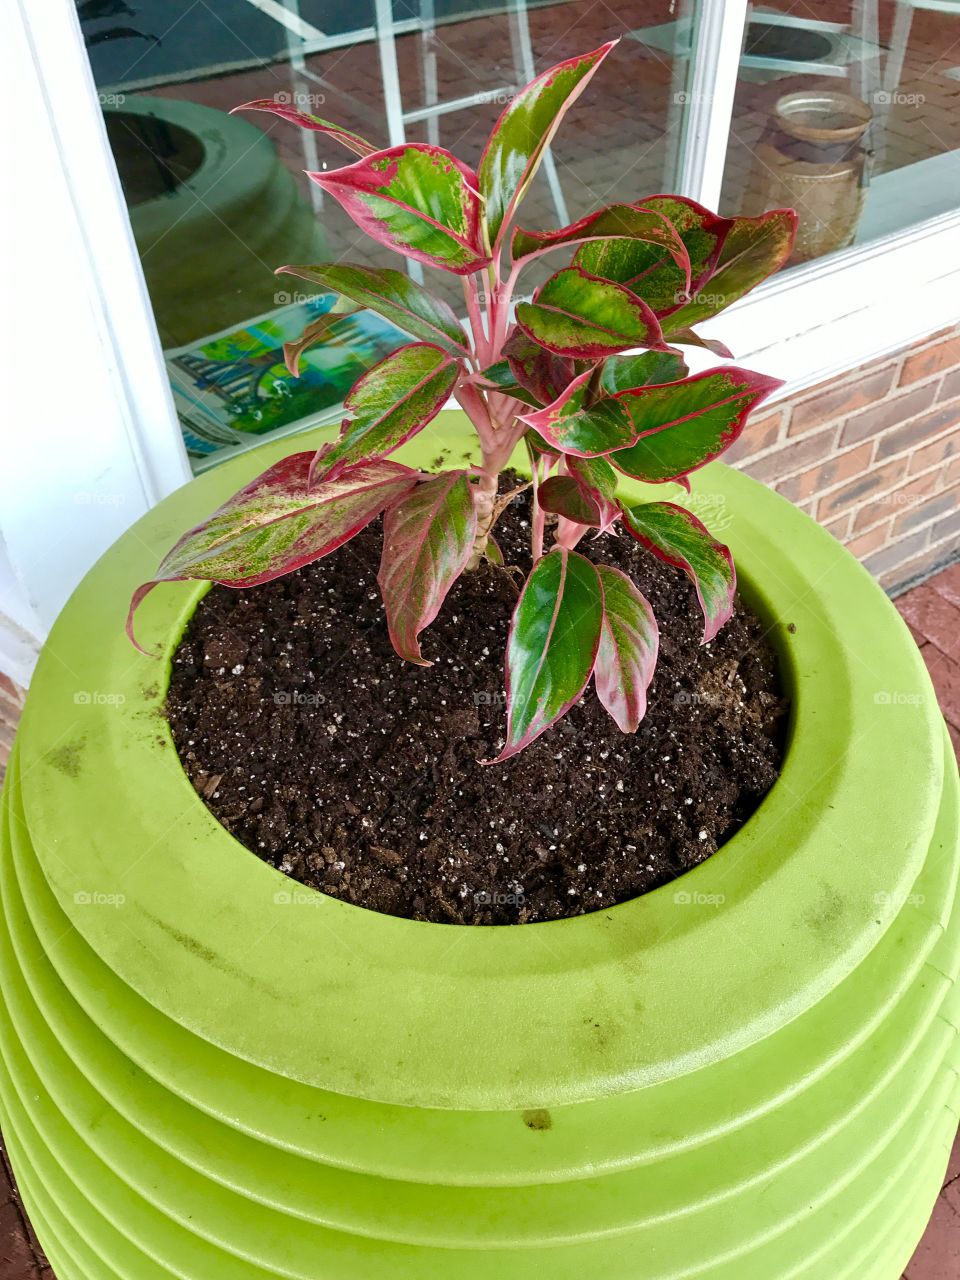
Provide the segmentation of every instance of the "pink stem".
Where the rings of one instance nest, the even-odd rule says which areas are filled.
[[[454,392],[455,397],[476,430],[484,454],[492,452],[497,448],[496,429],[485,400],[476,387],[464,381],[460,381]]]
[[[484,329],[477,288],[476,279],[472,276],[464,276],[463,281],[463,289],[475,347],[477,361],[480,367],[490,363],[490,342]]]
[[[588,531],[588,526],[570,520],[559,515],[557,525],[555,541],[557,546],[573,550]]]
[[[538,500],[535,487],[531,502],[531,551],[534,564],[543,555],[545,528],[545,513]]]

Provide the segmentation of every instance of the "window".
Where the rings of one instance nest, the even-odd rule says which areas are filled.
[[[46,626],[90,561],[141,512],[195,471],[273,434],[337,416],[342,395],[357,373],[400,337],[368,313],[340,319],[300,385],[284,375],[279,347],[302,328],[305,313],[333,306],[272,271],[283,262],[377,253],[302,171],[350,160],[269,115],[228,113],[238,102],[279,95],[388,144],[407,138],[435,141],[476,162],[487,131],[514,87],[563,57],[620,34],[622,44],[570,115],[521,217],[555,226],[605,202],[674,188],[728,214],[780,202],[799,205],[805,238],[796,264],[725,313],[719,328],[740,361],[784,378],[792,392],[955,322],[960,294],[960,5],[954,0],[782,0],[623,0],[617,6],[585,0],[135,0],[18,0],[5,12],[7,84],[30,130],[7,131],[8,171],[25,174],[8,239],[17,332],[47,337],[17,346],[7,381],[39,388],[69,378],[71,404],[51,395],[29,397],[0,469],[5,555],[0,557],[0,613]],[[20,498],[41,474],[52,510],[88,501],[83,542],[38,529]],[[47,271],[57,293],[37,288],[38,268]]]
[[[384,146],[408,139],[437,143],[476,165],[489,130],[513,92],[550,64],[624,34],[615,66],[606,65],[569,118],[524,204],[523,215],[535,226],[561,225],[605,203],[676,186],[689,64],[644,37],[651,23],[648,0],[633,0],[614,9],[585,0],[532,6],[514,0],[491,7],[487,0],[350,4],[196,3],[188,7],[159,0],[140,0],[133,17],[99,1],[77,6],[106,124],[150,296],[185,441],[195,468],[267,433],[313,423],[335,412],[358,373],[403,339],[394,328],[370,312],[344,317],[334,323],[325,342],[305,355],[299,380],[283,369],[281,346],[336,302],[291,277],[274,277],[273,268],[284,263],[348,260],[397,268],[398,256],[371,243],[303,172],[352,160],[332,143],[259,111],[228,115],[238,103],[269,98],[342,123]],[[441,276],[431,283],[462,310],[459,281]]]
[[[489,129],[513,91],[551,63],[620,35],[623,43],[565,122],[521,213],[533,225],[562,225],[605,203],[677,188],[731,214],[794,205],[801,220],[795,263],[811,262],[953,210],[960,185],[960,71],[940,54],[960,33],[960,13],[944,0],[879,5],[878,0],[823,0],[799,8],[789,0],[761,5],[633,0],[613,7],[584,0],[529,4],[521,0],[373,0],[345,5],[322,0],[233,0],[217,4],[142,0],[135,6],[80,0],[78,12],[164,353],[184,440],[196,470],[252,441],[334,416],[356,375],[402,339],[395,329],[371,313],[342,317],[304,359],[300,380],[283,369],[281,346],[336,303],[290,277],[275,278],[271,269],[285,262],[348,260],[397,267],[397,255],[371,244],[303,172],[351,161],[332,143],[261,112],[227,114],[242,101],[269,99],[338,121],[385,146],[409,139],[437,143],[476,165]],[[460,307],[458,281],[440,278],[433,283]]]

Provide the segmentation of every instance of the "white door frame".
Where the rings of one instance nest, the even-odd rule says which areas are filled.
[[[151,309],[74,6],[69,0],[15,0],[4,12],[2,67],[10,101],[17,104],[17,123],[4,130],[4,172],[18,177],[11,184],[4,258],[4,378],[9,410],[0,446],[0,667],[23,679],[34,647],[45,635],[62,604],[89,566],[133,520],[190,477]]]

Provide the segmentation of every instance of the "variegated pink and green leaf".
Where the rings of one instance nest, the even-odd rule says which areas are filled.
[[[539,344],[518,327],[514,331],[504,345],[502,353],[516,382],[532,396],[537,405],[549,404],[563,393],[583,368],[583,364],[567,356],[558,355]]]
[[[672,223],[655,210],[638,205],[620,203],[608,206],[556,231],[536,232],[515,228],[511,242],[511,254],[514,262],[536,258],[556,249],[567,248],[589,242],[602,241],[607,249],[610,241],[622,242],[625,249],[634,244],[642,245],[647,253],[655,253],[673,261],[686,288],[690,281],[690,259],[686,246]]]
[[[656,195],[638,202],[636,207],[656,214],[670,223],[685,250],[687,259],[685,264],[659,246],[640,240],[606,240],[586,244],[575,254],[574,263],[589,273],[621,283],[646,301],[658,315],[668,314],[683,304],[689,291],[698,287],[714,267],[725,235],[731,224],[729,219],[720,218],[694,201],[678,196]]]
[[[370,268],[355,264],[316,264],[312,265],[286,265],[277,269],[277,274],[287,274],[306,280],[323,290],[335,292],[361,307],[374,311],[417,339],[438,344],[458,355],[467,355],[470,348],[467,335],[448,303],[431,294],[421,285],[402,272],[387,268]]]
[[[311,450],[288,456],[252,481],[215,512],[184,535],[162,561],[154,579],[138,588],[132,599],[126,629],[134,644],[133,616],[140,603],[153,587],[164,581],[207,580],[231,587],[253,586],[268,582],[326,555],[347,541],[412,488],[420,473],[385,458],[363,462],[343,472],[338,478],[315,486],[310,484],[310,471],[315,455]]]
[[[771,211],[756,218],[736,217],[725,235],[716,266],[708,276],[693,288],[690,300],[663,319],[664,331],[669,334],[689,329],[692,325],[712,317],[743,296],[784,265],[792,253],[798,217],[793,210],[780,209]]]
[[[714,539],[702,523],[689,511],[675,504],[655,501],[624,509],[622,524],[634,538],[662,561],[683,570],[694,584],[705,621],[703,643],[710,642],[732,614],[736,582],[733,560],[728,548]]]
[[[335,314],[331,312],[324,313],[307,325],[299,339],[284,343],[283,347],[284,359],[287,368],[294,377],[299,376],[299,361],[304,352],[314,345],[327,339],[333,326],[345,314],[351,313],[342,311]]]
[[[531,182],[563,116],[582,91],[600,64],[617,42],[612,41],[589,53],[569,59],[543,72],[514,97],[498,119],[486,145],[478,168],[479,188],[485,202],[485,215],[491,245],[497,246],[517,207]]]
[[[641,387],[617,393],[616,400],[626,411],[638,440],[628,448],[611,454],[611,461],[618,469],[635,478],[656,483],[683,477],[719,456],[738,438],[751,411],[783,383],[779,380],[734,366],[713,368],[674,383]]]
[[[537,432],[549,445],[563,453],[583,457],[594,457],[609,454],[634,442],[637,437],[628,413],[618,399],[607,395],[594,398],[596,375],[595,370],[588,370],[576,378],[558,398],[544,408],[519,415],[520,420]]]
[[[409,143],[373,153],[350,165],[336,170],[308,173],[308,177],[335,198],[359,227],[378,242],[416,260],[459,275],[472,274],[488,264],[491,255],[484,248],[481,224],[481,205],[476,174],[447,151],[430,145]]]
[[[464,471],[442,473],[420,483],[387,511],[384,522],[384,543],[378,579],[382,593],[391,641],[400,657],[420,665],[433,665],[422,656],[418,636],[435,618],[449,590],[465,568],[472,553],[478,527],[473,487]]]
[[[361,459],[388,454],[420,431],[434,419],[448,398],[456,382],[461,367],[449,353],[430,343],[416,343],[400,348],[369,369],[353,386],[344,403],[350,415],[344,419],[339,440],[330,448],[318,454],[313,479],[334,475],[344,467]]]
[[[508,360],[504,358],[482,370],[478,376],[478,384],[485,389],[492,390],[513,398],[533,407],[539,407],[541,402],[526,388],[517,381]]]
[[[705,337],[688,328],[687,328],[670,332],[670,341],[675,344],[693,346],[707,351],[723,359],[733,359],[733,353],[727,345],[718,339]]]
[[[496,762],[506,760],[526,747],[569,710],[580,697],[592,673],[599,644],[603,615],[602,588],[594,565],[578,553],[556,547],[536,562],[522,591],[512,618],[506,658],[506,686],[508,719],[506,743]]]
[[[580,359],[596,359],[638,346],[663,349],[665,345],[657,318],[647,304],[623,286],[591,275],[575,266],[558,272],[539,289],[530,303],[518,303],[516,310],[517,325],[536,343],[560,355]]]
[[[659,643],[658,627],[649,603],[626,574],[611,566],[597,564],[596,569],[603,593],[603,619],[599,646],[594,671],[594,688],[601,703],[624,733],[634,733],[645,715],[648,689],[656,666]]]
[[[538,501],[544,510],[560,515],[574,522],[596,528],[603,532],[608,531],[620,517],[621,509],[616,499],[617,475],[604,458],[587,459],[568,457],[565,461],[565,473],[547,477],[538,490]]]
[[[289,104],[273,99],[252,100],[233,108],[229,114],[247,110],[268,112],[305,129],[322,133],[330,137],[361,157],[372,154],[379,149],[355,133],[309,113],[303,112]]]
[[[615,355],[606,359],[602,366],[599,382],[599,390],[610,395],[644,386],[678,381],[687,376],[688,369],[681,355],[673,351],[649,351],[644,353]]]

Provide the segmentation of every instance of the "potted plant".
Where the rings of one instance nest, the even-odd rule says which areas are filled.
[[[358,380],[337,438],[308,438],[291,457],[276,442],[192,482],[131,529],[90,573],[52,630],[26,705],[4,795],[0,896],[0,1120],[25,1199],[59,1277],[856,1277],[895,1280],[928,1218],[957,1125],[957,776],[929,680],[905,627],[869,576],[830,536],[782,499],[715,460],[775,383],[726,363],[690,376],[678,349],[701,340],[691,328],[749,290],[787,258],[793,215],[724,219],[679,196],[604,208],[561,231],[526,232],[513,215],[561,118],[612,46],[552,67],[510,102],[475,172],[435,146],[381,149],[318,119],[296,121],[341,140],[360,157],[314,178],[383,243],[463,278],[468,322],[400,273],[342,264],[287,268],[391,319],[414,340]],[[365,891],[342,874],[351,842],[382,850],[386,880],[405,885],[399,866],[368,831],[373,802],[356,789],[382,739],[411,737],[391,709],[401,676],[383,677],[380,718],[348,753],[350,702],[369,707],[375,675],[328,662],[322,688],[296,665],[321,644],[328,578],[338,562],[343,624],[387,636],[402,659],[390,669],[440,683],[480,654],[446,653],[430,672],[422,646],[441,632],[450,641],[479,633],[450,609],[478,581],[513,584],[500,738],[472,767],[493,807],[461,804],[495,827],[517,778],[531,823],[555,812],[555,776],[578,798],[601,776],[582,746],[600,716],[618,742],[644,743],[659,624],[639,587],[603,548],[667,575],[657,589],[661,622],[686,573],[704,614],[697,637],[714,653],[734,624],[733,555],[751,609],[772,638],[792,710],[780,776],[750,819],[680,881],[499,927],[436,923],[428,911],[354,905]],[[174,695],[208,675],[218,733],[236,757],[283,758],[258,804],[295,770],[338,769],[354,828],[312,858],[318,893],[245,850],[215,815],[222,776],[195,781],[209,719],[187,736]],[[449,741],[408,746],[397,791],[442,786],[458,737],[488,712],[447,716]],[[626,777],[680,813],[679,760],[636,756]],[[298,697],[337,705],[319,717],[327,737],[304,759],[283,752]],[[364,559],[347,560],[382,520],[382,620]],[[572,258],[523,298],[521,271],[566,252]],[[268,736],[241,716],[255,673]],[[140,654],[118,626],[131,588]],[[671,703],[676,726],[707,714],[685,696]],[[692,511],[720,510],[728,548]],[[604,814],[632,812],[626,784]],[[663,661],[672,673],[674,633],[664,627]],[[437,805],[440,847],[454,808]],[[468,874],[460,849],[447,850],[458,877]],[[439,446],[459,465],[431,467]]]

